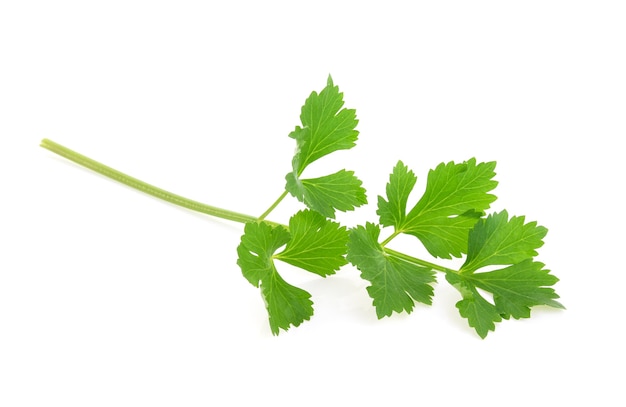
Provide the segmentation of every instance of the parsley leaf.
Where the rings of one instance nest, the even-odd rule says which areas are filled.
[[[482,214],[497,197],[488,193],[496,187],[497,182],[492,179],[495,175],[495,162],[481,163],[477,164],[473,157],[466,162],[458,164],[451,162],[439,165],[429,172],[425,192],[415,206],[406,214],[406,206],[408,198],[416,182],[416,176],[400,161],[393,170],[386,191],[387,199],[379,196],[377,213],[380,217],[380,223],[385,226],[394,226],[396,233],[404,233],[417,236],[432,256],[443,258],[459,257],[467,250],[467,234]]]
[[[297,151],[292,161],[294,173],[299,174],[310,164],[320,158],[335,151],[354,148],[359,132],[355,129],[358,122],[355,109],[342,109],[344,104],[343,93],[339,93],[339,88],[333,84],[332,78],[329,76],[326,87],[320,93],[312,92],[302,108],[300,116],[302,127],[298,126],[288,136],[297,140]]]
[[[274,227],[265,222],[251,222],[244,225],[244,233],[241,238],[241,242],[237,249],[238,255],[237,263],[242,270],[244,276],[254,287],[259,287],[260,282],[270,274],[276,271],[272,259],[274,252],[287,243],[290,239],[290,235],[286,228],[282,227]]]
[[[326,276],[332,274],[347,262],[344,257],[347,249],[348,232],[345,228],[313,211],[305,210],[297,213],[290,218],[289,230],[282,226],[275,226],[265,222],[250,222],[245,225],[241,242],[237,249],[239,265],[245,278],[256,287],[260,287],[269,317],[270,326],[273,333],[278,335],[279,329],[289,330],[290,325],[297,326],[305,320],[309,320],[313,313],[312,301],[308,292],[287,283],[278,273],[274,260],[280,260],[321,276]],[[286,246],[281,252],[276,253],[282,246]]]
[[[253,285],[261,288],[261,293],[268,312],[271,331],[275,335],[279,334],[279,329],[289,330],[290,325],[298,326],[313,315],[313,308],[309,293],[299,288],[293,286],[284,281],[277,271],[273,261],[273,255],[276,250],[287,243],[290,238],[289,232],[282,226],[272,226],[264,222],[252,222],[245,225],[241,242],[237,249],[238,255],[237,263],[240,267],[245,278]]]
[[[342,170],[330,175],[318,178],[302,179],[301,176],[305,168],[314,161],[333,152],[352,148],[355,144],[359,133],[355,128],[358,123],[355,110],[343,108],[343,95],[329,76],[327,85],[320,93],[312,92],[302,108],[300,117],[302,126],[298,126],[288,135],[297,141],[296,152],[292,160],[292,171],[286,175],[286,184],[285,189],[291,194],[310,208],[330,218],[335,217],[335,210],[348,211],[367,203],[365,192],[361,182],[352,171]]]
[[[537,225],[537,222],[530,222],[524,225],[525,217],[516,215],[509,220],[507,210],[487,216],[485,220],[480,220],[469,234],[469,241],[466,261],[461,268],[461,271],[474,271],[484,266],[491,265],[513,264],[523,260],[537,255],[536,249],[543,245],[543,239],[547,233],[547,228]]]
[[[299,200],[304,203],[310,208],[330,218],[334,218],[336,209],[342,211],[352,210],[356,207],[367,203],[365,191],[361,186],[361,181],[355,177],[353,171],[340,170],[339,172],[323,177],[311,179],[299,179],[293,173],[289,173],[286,178],[287,182],[286,189]]]
[[[305,320],[309,320],[313,313],[312,302],[310,299],[311,295],[306,291],[291,285],[284,281],[278,272],[274,272],[269,275],[267,279],[262,282],[261,287],[261,291],[268,313],[270,328],[274,335],[279,335],[279,329],[288,330],[290,325],[297,327]]]
[[[378,196],[378,209],[377,213],[380,217],[380,224],[384,226],[395,226],[397,230],[404,222],[406,218],[406,209],[408,198],[416,183],[417,179],[413,171],[409,170],[407,166],[402,161],[398,161],[391,174],[389,182],[386,187],[387,202],[382,196]]]
[[[347,249],[348,233],[345,227],[328,220],[318,213],[308,210],[297,212],[289,221],[289,230],[291,237],[283,251],[275,256],[275,258],[324,277],[333,273],[348,262],[344,257]]]
[[[446,280],[461,292],[463,299],[456,304],[462,317],[467,318],[470,326],[483,338],[491,331],[495,331],[495,323],[510,317],[517,319],[530,317],[530,308],[537,305],[545,305],[557,308],[565,308],[555,299],[560,298],[551,287],[559,280],[544,268],[544,264],[533,260],[537,253],[535,249],[541,246],[547,230],[534,222],[524,223],[524,217],[513,217],[509,220],[507,211],[502,211],[479,221],[469,235],[469,247],[467,260],[458,273],[446,272]],[[497,270],[476,273],[477,270],[488,265],[509,265]],[[478,289],[492,294],[492,301],[486,298]]]
[[[429,305],[432,303],[433,289],[432,285],[435,281],[434,273],[431,269],[411,263],[384,252],[384,250],[378,242],[380,229],[376,224],[368,223],[364,226],[358,226],[351,230],[348,245],[348,254],[347,259],[361,271],[361,277],[371,283],[367,290],[373,301],[379,319],[385,316],[390,316],[394,311],[399,313],[403,311],[410,313],[413,309],[415,300]]]

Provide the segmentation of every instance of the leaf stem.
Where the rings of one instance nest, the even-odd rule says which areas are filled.
[[[382,242],[379,244],[383,247],[384,247],[392,240],[397,236],[402,233],[402,231],[396,230],[391,235]]]
[[[388,248],[384,248],[384,251],[388,254],[406,261],[411,263],[427,267],[441,272],[458,274],[458,271],[435,264],[421,259],[416,258],[394,250]]]
[[[55,142],[48,139],[42,139],[40,146],[49,150],[67,159],[107,177],[130,187],[160,199],[191,210],[216,217],[241,223],[256,222],[260,219],[250,215],[243,214],[228,210],[212,206],[189,199],[154,186],[123,173],[76,152]],[[269,223],[277,225],[274,221]]]
[[[287,195],[289,193],[285,190],[277,200],[258,218],[259,221],[264,220],[279,204]]]
[[[160,199],[191,210],[216,217],[241,223],[256,222],[262,221],[288,194],[285,190],[278,199],[258,218],[250,215],[239,213],[198,202],[181,196],[157,187],[130,176],[96,161],[48,139],[43,139],[39,145],[73,162],[123,184]],[[381,243],[386,253],[411,263],[427,267],[445,273],[459,273],[457,271],[384,247],[388,243],[402,232],[396,231]],[[264,221],[277,226],[287,226],[271,221]]]

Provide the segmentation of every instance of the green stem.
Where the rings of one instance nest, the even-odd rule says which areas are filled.
[[[401,259],[410,263],[427,267],[434,270],[446,273],[453,273],[458,274],[458,271],[435,264],[394,250],[384,247],[397,236],[403,232],[400,230],[396,230],[390,236],[380,243],[381,246],[386,253]]]
[[[189,199],[154,186],[137,179],[91,159],[59,144],[47,139],[42,139],[41,146],[78,164],[135,189],[160,199],[191,210],[224,219],[242,223],[255,222],[261,220],[255,217],[212,206]],[[277,224],[274,222],[267,222],[273,224]]]
[[[421,259],[416,258],[394,250],[388,248],[384,248],[385,252],[393,256],[401,259],[411,263],[427,267],[441,272],[458,274],[458,271],[441,266]]]
[[[397,236],[403,232],[397,230],[396,231],[382,242],[379,244],[383,247],[384,247],[392,240]]]
[[[288,192],[285,190],[277,200],[258,218],[259,221],[264,220],[279,204],[287,195]]]
[[[224,219],[242,223],[262,221],[287,195],[287,191],[283,192],[281,196],[258,218],[251,216],[212,206],[189,199],[154,186],[123,173],[87,157],[48,139],[42,139],[41,146],[78,164],[123,184],[140,191],[176,205],[198,212]],[[411,263],[427,267],[442,272],[458,273],[457,271],[384,247],[388,243],[401,232],[396,231],[381,243],[386,253]],[[275,222],[266,221],[271,224],[285,226]]]

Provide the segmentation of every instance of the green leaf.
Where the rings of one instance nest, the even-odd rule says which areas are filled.
[[[472,281],[475,286],[489,292],[493,293],[493,299],[498,310],[504,315],[511,316],[515,319],[530,318],[530,308],[537,305],[545,305],[557,308],[563,308],[562,304],[554,300],[560,297],[549,287],[559,282],[558,278],[550,274],[549,270],[544,269],[545,264],[527,259],[519,263],[498,270],[467,275],[462,274],[468,281]]]
[[[378,318],[389,316],[394,312],[400,312],[405,311],[409,313],[414,309],[414,300],[427,304],[432,304],[433,289],[432,285],[435,281],[434,273],[431,269],[411,263],[386,253],[378,242],[380,231],[379,226],[367,222],[366,227],[358,226],[350,231],[347,259],[361,271],[361,277],[371,283],[367,290],[373,301]]]
[[[348,211],[367,203],[365,191],[360,180],[354,176],[354,172],[343,170],[330,175],[318,178],[310,179],[298,179],[295,174],[289,173],[286,178],[287,179],[286,190],[310,208],[329,218],[335,218],[335,210]]]
[[[268,278],[263,280],[261,284],[261,292],[268,312],[271,331],[275,335],[279,335],[279,329],[288,330],[291,324],[296,327],[306,320],[309,320],[313,313],[312,303],[310,294],[306,291],[286,283],[278,273],[274,272],[269,275]]]
[[[238,257],[237,263],[240,267],[245,278],[255,287],[259,287],[260,281],[272,273],[276,271],[272,259],[274,252],[287,243],[290,239],[290,233],[283,227],[274,227],[264,222],[251,222],[244,225],[244,233],[241,238],[241,242],[237,249]]]
[[[479,221],[469,235],[469,247],[467,260],[458,273],[446,272],[446,279],[460,291],[463,299],[456,304],[460,313],[483,339],[491,331],[495,331],[495,323],[511,317],[517,319],[530,317],[531,306],[544,305],[557,308],[564,306],[555,300],[559,297],[551,286],[558,282],[558,278],[550,274],[549,270],[544,269],[544,264],[534,261],[533,257],[537,254],[535,250],[543,244],[542,239],[548,231],[534,222],[524,224],[524,217],[513,217],[509,220],[507,212],[503,211],[489,216]],[[508,265],[507,267],[485,272],[474,272],[488,265]],[[484,293],[491,294],[492,298],[485,298]]]
[[[297,151],[292,161],[294,173],[299,176],[308,165],[320,158],[335,151],[353,148],[360,132],[355,129],[358,122],[355,109],[342,109],[344,103],[342,94],[329,76],[327,85],[320,93],[312,92],[302,108],[300,116],[302,127],[298,126],[289,136],[297,141]]]
[[[399,160],[391,175],[389,182],[386,186],[386,194],[388,201],[379,195],[378,200],[378,210],[377,212],[380,217],[380,224],[384,226],[398,226],[404,223],[406,216],[406,207],[408,198],[416,183],[417,179],[414,173]]]
[[[301,176],[305,168],[314,161],[335,151],[349,149],[354,146],[359,134],[355,127],[358,123],[355,110],[343,108],[344,103],[342,94],[329,76],[327,85],[320,93],[312,92],[302,108],[300,116],[302,127],[298,126],[288,135],[297,141],[296,152],[292,160],[292,171],[285,176],[287,181],[285,189],[291,194],[310,208],[330,218],[334,218],[335,210],[348,211],[367,203],[365,192],[361,182],[352,171],[342,170],[330,175],[317,178],[302,179]]]
[[[470,233],[467,257],[460,271],[474,271],[488,265],[502,265],[513,264],[537,255],[536,249],[543,245],[543,239],[547,233],[547,228],[539,226],[534,222],[524,223],[525,218],[522,216],[509,219],[506,211],[490,215],[485,219],[478,221]]]
[[[289,220],[289,229],[291,237],[284,250],[275,256],[275,258],[322,276],[333,274],[342,266],[346,264],[345,256],[347,249],[348,232],[345,228],[334,222],[328,220],[318,213],[308,210],[298,212]]]
[[[245,278],[253,285],[261,288],[261,293],[268,312],[270,327],[273,334],[277,335],[280,329],[288,330],[291,325],[298,326],[313,315],[312,301],[308,292],[290,285],[284,281],[277,271],[273,259],[274,252],[290,241],[291,237],[288,231],[283,226],[273,226],[263,222],[252,222],[245,225],[241,242],[237,249],[238,255],[238,263]]]
[[[488,193],[496,187],[497,183],[494,179],[495,162],[481,163],[477,164],[474,158],[459,164],[451,162],[439,165],[429,173],[424,194],[414,207],[406,214],[406,203],[415,183],[415,176],[400,161],[395,167],[387,187],[387,199],[379,197],[378,208],[381,224],[394,227],[397,232],[417,236],[432,256],[443,258],[459,257],[467,250],[468,233],[482,214],[497,197]]]
[[[490,303],[477,291],[475,286],[469,284],[457,274],[453,273],[446,273],[446,280],[461,292],[463,299],[455,304],[459,311],[460,315],[468,320],[469,326],[474,328],[479,336],[484,339],[487,335],[489,331],[495,331],[495,323],[500,322],[502,317],[495,306]]]
[[[446,279],[461,292],[463,299],[456,304],[462,317],[468,318],[469,325],[475,328],[477,333],[483,338],[487,336],[488,331],[495,331],[495,323],[513,316],[514,319],[529,318],[531,307],[538,305],[545,305],[557,308],[565,308],[554,299],[560,298],[551,287],[559,280],[543,268],[544,264],[527,259],[521,262],[502,269],[487,272],[475,273],[446,273]],[[492,294],[491,302],[480,293],[477,288]]]
[[[276,269],[275,260],[280,260],[321,276],[333,274],[342,266],[347,264],[346,257],[348,234],[346,228],[309,209],[297,213],[290,218],[288,231],[284,226],[274,226],[266,222],[252,222],[245,225],[241,242],[237,249],[239,265],[245,278],[253,285],[260,288],[268,312],[270,326],[273,333],[278,335],[279,329],[289,330],[290,325],[297,326],[304,321],[309,319],[313,314],[312,302],[309,293],[285,282]],[[275,254],[283,246],[284,250]]]

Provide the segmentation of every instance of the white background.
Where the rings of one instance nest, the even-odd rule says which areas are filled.
[[[626,133],[626,8],[621,1],[546,1],[318,2],[232,1],[228,2],[150,1],[2,1],[0,11],[0,406],[27,406],[386,405],[571,405],[624,406],[624,349],[624,149],[620,143]],[[482,341],[455,310],[458,294],[441,277],[432,307],[418,305],[412,314],[377,320],[363,282],[351,265],[325,280],[282,267],[286,279],[312,293],[316,313],[309,323],[272,337],[260,293],[243,278],[235,260],[242,225],[186,211],[142,194],[76,166],[37,146],[45,136],[140,179],[193,199],[253,215],[262,213],[282,191],[295,143],[286,136],[298,122],[300,107],[311,91],[323,89],[329,73],[345,95],[346,106],[358,110],[360,137],[357,147],[319,162],[319,174],[352,168],[363,181],[372,204],[337,218],[348,226],[375,219],[376,200],[398,158],[418,174],[418,195],[429,169],[442,161],[497,160],[498,200],[492,207],[535,220],[550,230],[538,258],[562,280],[555,286],[567,311],[536,307],[530,320],[503,322]],[[290,198],[270,216],[283,223],[300,205]],[[410,240],[408,250],[420,254],[419,246]]]

